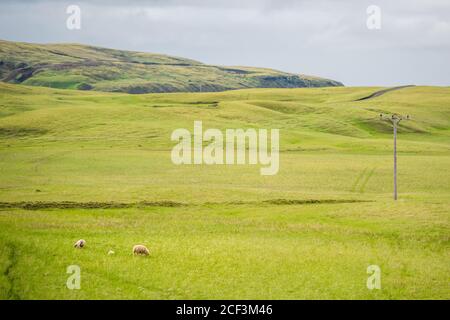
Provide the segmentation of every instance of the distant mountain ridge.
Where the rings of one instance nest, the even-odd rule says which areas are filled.
[[[244,67],[232,67],[209,65],[193,60],[166,55],[110,49],[86,45],[74,44],[35,44],[0,40],[0,80],[4,82],[67,89],[92,90],[110,92],[144,93],[161,92],[179,92],[220,91],[249,88],[287,88],[343,86],[341,82],[317,77],[288,73],[266,68]]]

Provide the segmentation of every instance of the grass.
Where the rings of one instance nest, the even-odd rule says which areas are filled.
[[[450,162],[450,87],[413,87],[387,93],[374,99],[354,101],[380,88],[257,89],[207,93],[185,93],[134,95],[62,90],[0,83],[0,299],[7,299],[287,299],[449,299],[449,267],[450,189],[448,169]],[[170,133],[177,128],[192,128],[194,120],[203,120],[203,128],[280,128],[280,172],[274,176],[260,176],[258,165],[211,166],[174,166],[170,159]],[[398,140],[400,201],[392,201],[392,135],[390,126],[377,120],[380,113],[409,113],[413,120],[401,123]],[[368,290],[366,269],[371,264],[380,265],[382,274],[382,290]],[[81,266],[81,290],[66,289],[67,267],[73,264]],[[136,243],[146,244],[152,253],[149,258],[132,257],[131,248]],[[87,240],[87,247],[78,251],[71,246],[80,238]]]
[[[220,298],[277,299],[346,298],[350,299],[399,298],[403,297],[422,299],[448,297],[448,261],[445,257],[445,240],[442,222],[443,214],[425,219],[417,216],[419,212],[428,207],[402,203],[395,210],[385,205],[382,214],[378,203],[358,204],[318,204],[302,206],[242,205],[206,205],[181,208],[116,209],[102,210],[28,211],[15,210],[8,214],[2,212],[0,220],[9,240],[2,242],[3,250],[14,250],[18,257],[9,274],[9,295],[17,298],[82,299],[129,298],[144,299],[205,299]],[[366,288],[366,267],[371,264],[379,264],[382,270],[382,291],[371,291]],[[82,272],[82,290],[69,290],[65,287],[67,266],[73,264],[80,265]],[[151,258],[136,258],[131,255],[132,244],[146,242],[151,250]],[[81,234],[89,240],[84,250],[74,250],[71,246]],[[110,250],[116,251],[114,256],[105,254]],[[434,206],[435,210],[443,210],[442,206]]]

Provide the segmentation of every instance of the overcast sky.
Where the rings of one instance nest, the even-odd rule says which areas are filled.
[[[189,58],[212,64],[268,67],[290,72],[321,76],[341,81],[350,86],[416,84],[431,85],[450,85],[450,0],[350,0],[346,1],[318,0],[181,0],[125,1],[112,0],[84,1],[30,0],[26,1],[1,0],[0,5],[0,39],[42,43],[75,42],[114,48],[168,54]],[[73,4],[81,8],[81,30],[69,30],[66,26],[66,7]],[[381,10],[381,29],[368,29],[366,22],[369,16],[366,11],[369,5],[377,5]]]

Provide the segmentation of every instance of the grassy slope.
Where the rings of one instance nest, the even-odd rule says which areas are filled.
[[[36,211],[3,207],[0,212],[0,298],[365,298],[448,298],[449,246],[449,184],[450,88],[424,87],[405,88],[367,101],[353,102],[379,88],[256,89],[216,93],[132,95],[60,90],[5,84],[0,84],[0,202],[34,201]],[[205,128],[280,128],[282,154],[279,174],[271,177],[259,176],[259,166],[174,166],[170,160],[170,132],[179,127],[192,128],[193,120],[202,120]],[[410,113],[414,120],[402,123],[399,135],[399,176],[401,200],[395,203],[391,200],[392,182],[391,129],[377,119],[380,112]],[[182,207],[151,206],[116,209],[89,209],[89,201],[131,203],[163,200],[184,203]],[[381,265],[382,273],[382,291],[368,291],[365,285],[366,267],[371,264]],[[66,266],[77,263],[82,269],[82,290],[72,291],[65,288]],[[362,200],[367,202],[290,205],[264,203],[270,199],[305,200]],[[131,258],[130,251],[134,243],[147,243],[153,253],[149,259]],[[45,201],[57,205],[64,201],[76,201],[80,207],[71,209],[42,209],[36,201]],[[83,237],[89,242],[86,250],[72,250],[72,242]],[[111,249],[117,253],[113,256],[105,254]]]
[[[287,73],[269,69],[244,67],[227,67],[208,65],[192,60],[164,55],[117,50],[73,44],[54,44],[44,45],[12,42],[0,40],[0,79],[6,82],[57,88],[75,89],[137,93],[160,92],[177,92],[220,91],[232,89],[263,87],[314,87],[343,85],[336,81],[315,77]]]

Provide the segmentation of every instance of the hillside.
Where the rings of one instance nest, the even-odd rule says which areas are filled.
[[[353,166],[362,166],[361,170],[370,165],[358,155],[373,156],[373,167],[378,167],[378,185],[366,186],[374,195],[380,193],[389,198],[391,183],[392,128],[388,123],[379,120],[379,113],[398,113],[411,115],[411,120],[402,122],[399,129],[399,150],[401,162],[418,157],[448,156],[450,152],[449,138],[450,118],[450,88],[438,87],[411,87],[388,92],[376,98],[356,101],[383,88],[350,88],[346,87],[281,89],[252,89],[205,93],[145,94],[138,95],[53,89],[0,83],[0,148],[16,157],[15,148],[26,148],[26,157],[32,157],[31,148],[36,148],[36,158],[45,157],[44,152],[50,152],[44,162],[58,163],[54,170],[63,170],[65,161],[73,162],[74,157],[79,161],[72,170],[59,172],[54,178],[68,188],[61,199],[60,188],[39,193],[33,191],[42,187],[31,178],[30,187],[19,192],[14,187],[14,178],[8,181],[8,175],[14,173],[15,162],[4,158],[5,169],[2,179],[5,184],[0,195],[0,201],[33,199],[40,200],[77,200],[90,201],[96,192],[101,201],[109,201],[111,193],[119,201],[145,200],[198,201],[218,201],[224,194],[236,201],[276,198],[335,197],[335,192],[347,192],[356,178],[353,174],[346,176]],[[170,151],[174,144],[170,139],[171,133],[178,128],[192,129],[195,120],[202,120],[204,128],[216,128],[223,131],[229,128],[280,128],[281,171],[273,178],[264,182],[265,188],[257,188],[263,181],[259,174],[259,166],[208,167],[202,171],[197,167],[174,167],[170,159]],[[230,173],[222,179],[236,178],[243,174],[250,176],[239,193],[234,192],[239,186],[229,189],[230,181],[214,181],[215,177],[222,177],[223,170]],[[94,168],[87,169],[97,177],[90,182],[79,181],[77,169],[81,170],[90,157],[96,158]],[[140,192],[129,194],[122,184],[109,185],[110,175],[129,176],[127,184]],[[310,154],[316,159],[330,158],[330,168],[324,169],[320,177],[315,176],[317,162],[306,162]],[[425,192],[430,185],[419,181],[418,175],[411,170],[404,183],[417,184],[418,192]],[[24,181],[33,176],[34,164],[21,169]],[[187,181],[200,181],[194,191],[190,183],[180,184],[176,182],[178,176],[188,177]],[[333,163],[339,163],[336,157],[345,156],[348,162],[337,169]],[[107,176],[97,176],[117,161]],[[416,166],[409,167],[402,165],[400,174]],[[342,175],[336,180],[330,179],[337,171]],[[114,189],[105,193],[98,191],[110,187]],[[296,172],[301,176],[292,180],[292,175]],[[312,172],[304,172],[302,167],[309,168]],[[56,152],[54,162],[51,150]],[[346,198],[355,196],[351,191]],[[46,180],[47,173],[39,177]],[[209,182],[215,185],[212,192]],[[57,155],[63,149],[65,154]],[[251,185],[250,191],[243,191]]]
[[[4,82],[56,88],[103,91],[108,92],[144,93],[163,92],[205,92],[247,88],[286,88],[309,87],[342,86],[340,82],[311,76],[293,74],[264,68],[244,67],[231,67],[208,65],[193,60],[165,55],[108,49],[99,47],[74,44],[34,44],[13,42],[0,40],[0,79]]]
[[[449,168],[450,162],[450,87],[409,87],[373,96],[385,88],[348,88],[252,89],[217,92],[130,95],[124,93],[87,92],[0,83],[0,299],[367,299],[448,299],[450,201]],[[280,128],[280,171],[274,176],[260,176],[260,165],[175,165],[171,160],[171,132],[180,127],[192,131],[194,120],[202,120],[204,128],[258,128]],[[399,201],[392,201],[392,128],[378,117],[380,112],[410,114],[413,119],[400,123],[398,140]],[[367,266],[376,264],[382,269],[382,290],[367,290]],[[67,290],[68,265],[82,266],[82,290]],[[152,253],[148,258],[132,258],[131,247],[138,242],[147,245]],[[87,248],[75,250],[72,244],[80,238],[87,240]]]

